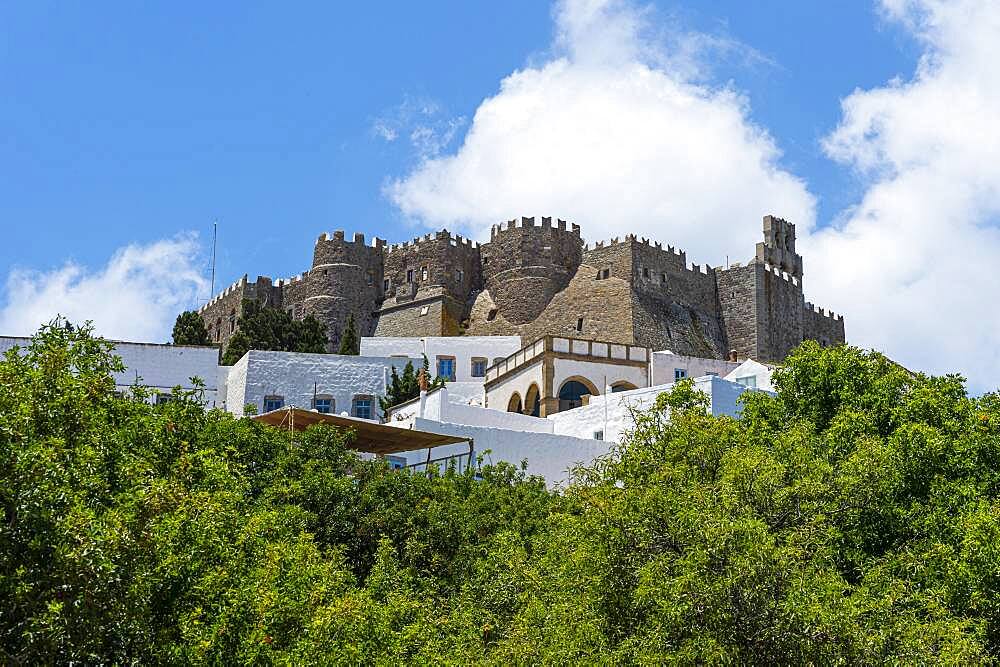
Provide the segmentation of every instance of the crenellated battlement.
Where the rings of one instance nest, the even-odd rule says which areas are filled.
[[[832,321],[843,321],[843,316],[816,306],[810,302],[806,302],[805,307],[807,311],[811,311],[815,315],[817,315],[823,318],[826,318]]]
[[[386,247],[386,253],[391,253],[416,247],[422,244],[446,242],[452,247],[463,248],[471,251],[479,249],[480,245],[471,239],[458,234],[453,235],[447,230],[443,230],[426,234],[401,243],[391,244]]]
[[[540,224],[536,224],[535,217],[522,216],[507,221],[504,223],[496,224],[491,227],[491,240],[493,240],[500,234],[506,231],[518,229],[563,232],[580,237],[580,225],[573,223],[567,229],[567,221],[557,218],[554,227],[551,217],[540,217]]]
[[[351,240],[347,240],[344,230],[336,230],[332,233],[326,232],[321,233],[316,242],[317,245],[323,243],[334,243],[359,246],[369,248],[381,248],[386,245],[386,241],[378,237],[374,237],[370,246],[366,245],[365,240],[365,234],[360,232],[355,232]]]
[[[264,275],[251,282],[246,274],[199,309],[216,343],[225,346],[244,298],[287,310],[296,318],[313,315],[323,323],[334,350],[347,318],[352,313],[361,335],[451,335],[463,331],[484,334],[535,336],[575,331],[578,337],[619,336],[624,341],[705,356],[728,355],[729,351],[771,361],[779,360],[805,338],[827,345],[844,341],[844,317],[804,301],[801,258],[795,250],[795,226],[782,218],[765,216],[762,240],[748,262],[718,266],[689,262],[686,250],[631,233],[585,244],[580,226],[559,218],[519,216],[491,226],[489,240],[482,243],[443,228],[396,243],[338,230],[317,236],[311,268],[301,274],[274,279]]]

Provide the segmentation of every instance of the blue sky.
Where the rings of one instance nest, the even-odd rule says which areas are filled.
[[[319,232],[341,228],[400,241],[440,225],[482,236],[486,221],[523,214],[587,218],[586,212],[535,209],[573,200],[527,192],[523,183],[496,184],[469,167],[491,156],[534,164],[547,158],[504,139],[484,113],[478,149],[469,136],[478,110],[511,110],[504,81],[518,71],[531,76],[509,80],[518,100],[543,98],[580,120],[598,96],[569,97],[613,70],[653,72],[679,84],[656,95],[688,95],[725,112],[718,121],[732,133],[701,150],[746,166],[699,165],[714,186],[683,204],[700,226],[685,229],[675,209],[628,194],[610,177],[607,209],[593,205],[594,220],[584,219],[584,235],[597,240],[629,222],[609,219],[617,195],[663,212],[655,221],[636,222],[640,231],[689,248],[689,260],[721,263],[723,254],[750,254],[764,213],[784,214],[812,233],[804,245],[807,296],[846,313],[861,341],[893,353],[914,322],[895,312],[890,336],[875,315],[891,309],[894,284],[904,290],[925,279],[904,265],[885,287],[885,303],[868,309],[838,258],[886,255],[893,249],[846,249],[850,240],[888,236],[863,226],[890,213],[864,215],[871,198],[901,171],[891,131],[877,121],[912,105],[906,98],[887,111],[883,97],[906,93],[891,83],[929,84],[917,68],[922,57],[953,53],[948,28],[989,10],[990,3],[965,1],[966,11],[951,15],[935,0],[883,0],[879,2],[653,2],[575,0],[554,4],[514,1],[503,3],[298,3],[294,5],[237,3],[83,4],[39,2],[0,5],[0,219],[3,225],[0,266],[5,277],[1,323],[14,328],[27,326],[13,311],[27,302],[65,311],[90,293],[111,303],[124,291],[109,274],[117,260],[122,281],[165,280],[163,312],[135,311],[151,325],[132,328],[109,313],[103,329],[112,335],[165,337],[165,313],[183,300],[194,306],[209,290],[193,274],[206,273],[212,220],[219,221],[218,287],[244,274],[290,275],[308,268],[312,243]],[[898,355],[920,367],[977,373],[963,353],[932,360],[908,345]],[[665,137],[677,159],[646,168],[662,171],[662,182],[679,182],[693,158],[677,137]],[[180,287],[143,264],[160,258],[177,265],[186,282]],[[994,242],[995,213],[977,194],[972,205]],[[731,182],[771,194],[763,201],[727,193]],[[729,196],[741,205],[739,231],[728,231],[734,214],[717,206]],[[554,169],[547,178],[580,181],[593,176]],[[936,328],[921,345],[961,332]],[[581,132],[610,133],[601,116]],[[841,108],[844,99],[857,100],[856,118]],[[549,65],[561,63],[575,73],[570,79]],[[906,119],[917,129],[940,122]],[[670,126],[670,107],[654,115]],[[596,142],[594,160],[611,146]],[[989,327],[973,340],[989,341]]]
[[[0,215],[9,241],[0,250],[0,265],[51,268],[71,258],[90,266],[104,264],[113,249],[130,242],[148,242],[191,229],[209,237],[213,219],[221,222],[218,273],[225,282],[247,271],[285,275],[307,268],[311,243],[319,232],[339,226],[401,240],[417,234],[381,190],[386,179],[406,173],[418,157],[408,144],[388,145],[371,132],[376,119],[390,115],[407,100],[437,103],[443,116],[471,118],[483,98],[496,93],[501,78],[548,50],[553,31],[550,6],[541,1],[496,3],[301,3],[293,13],[280,5],[162,3],[141,8],[133,4],[7,3],[0,12],[5,29],[0,76],[4,102],[0,104]],[[769,2],[657,3],[662,19],[738,40],[758,51],[763,60],[746,64],[740,54],[720,61],[714,79],[733,82],[750,96],[753,120],[771,129],[785,154],[783,164],[807,179],[820,198],[820,220],[827,219],[859,193],[851,174],[823,156],[818,140],[837,125],[841,96],[912,71],[918,53],[903,33],[884,23],[870,3]]]

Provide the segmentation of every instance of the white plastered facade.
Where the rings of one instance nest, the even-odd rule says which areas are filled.
[[[420,362],[409,358],[367,357],[350,355],[316,354],[251,350],[230,369],[227,382],[227,410],[238,416],[243,416],[246,404],[254,404],[258,413],[264,411],[265,397],[280,398],[284,406],[312,409],[314,396],[332,399],[332,413],[354,415],[354,399],[369,398],[372,418],[381,417],[377,398],[385,395],[386,384],[393,366],[400,373],[408,361]]]
[[[518,351],[521,347],[521,338],[517,336],[455,336],[451,337],[362,337],[360,345],[361,356],[386,357],[404,356],[421,360],[426,355],[433,373],[437,374],[438,358],[453,358],[455,362],[455,382],[484,382],[484,377],[472,375],[474,359],[485,360],[487,366],[492,365],[495,360],[506,357]]]

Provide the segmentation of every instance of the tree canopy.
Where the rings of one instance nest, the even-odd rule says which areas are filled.
[[[197,392],[173,391],[178,401],[152,406],[144,389],[117,394],[112,374],[122,369],[109,343],[55,322],[0,360],[0,650],[4,662],[500,664],[565,663],[990,663],[1000,645],[1000,396],[968,397],[960,376],[930,377],[908,372],[875,352],[803,344],[774,376],[778,394],[748,393],[740,418],[711,417],[690,383],[682,383],[639,416],[633,433],[608,456],[576,470],[571,485],[556,493],[510,464],[484,465],[477,474],[448,467],[429,474],[390,470],[381,460],[365,461],[350,452],[351,434],[323,426],[296,434],[202,407]]]
[[[383,413],[395,406],[401,404],[418,397],[420,392],[419,377],[413,366],[412,361],[408,361],[401,376],[393,366],[386,396],[379,398],[380,406]],[[427,356],[423,355],[422,368],[428,380],[429,390],[444,386],[446,380],[438,375],[431,380],[430,368]]]
[[[185,311],[177,316],[172,333],[173,344],[178,345],[188,345],[207,346],[212,344],[209,335],[202,318],[197,312],[191,311]]]
[[[322,324],[310,314],[301,320],[296,320],[288,313],[280,309],[261,305],[256,301],[247,299],[242,302],[242,313],[238,319],[238,327],[236,333],[230,338],[222,359],[223,366],[235,364],[249,349],[316,353],[327,353],[328,338]]]

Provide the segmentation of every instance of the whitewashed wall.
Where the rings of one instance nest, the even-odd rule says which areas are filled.
[[[737,368],[740,363],[714,359],[709,359],[675,354],[669,351],[657,351],[652,354],[652,386],[675,382],[675,369],[685,369],[688,378],[695,378],[713,374],[724,377]]]
[[[220,369],[218,362],[218,349],[213,347],[188,346],[118,341],[112,341],[115,354],[121,358],[126,367],[125,372],[114,375],[118,390],[126,390],[135,384],[137,375],[142,385],[168,394],[176,385],[186,390],[193,389],[191,378],[196,377],[204,381],[206,406],[211,407],[222,403],[218,396]],[[30,345],[31,339],[23,337],[0,337],[0,355],[15,346],[25,347]]]
[[[538,386],[540,394],[543,390],[543,369],[541,356],[534,362],[513,373],[498,384],[488,389],[486,395],[486,407],[500,411],[506,411],[510,400],[515,392],[520,396],[523,410],[528,389],[533,383]]]
[[[602,431],[604,440],[620,441],[623,435],[634,426],[632,410],[648,410],[653,406],[658,395],[672,388],[673,383],[641,389],[608,394],[591,398],[588,405],[559,413],[546,417],[554,423],[554,433],[584,438],[593,438],[596,431]],[[705,376],[694,379],[695,388],[706,394],[710,400],[711,413],[716,416],[726,415],[738,416],[741,409],[738,403],[739,396],[748,389],[743,386],[715,376]]]
[[[422,355],[426,354],[431,366],[432,372],[436,372],[438,356],[454,357],[456,361],[456,382],[483,382],[483,377],[473,377],[471,373],[471,364],[474,357],[484,358],[490,366],[494,359],[510,356],[521,348],[521,338],[517,336],[453,336],[449,337],[362,337],[360,347],[361,356],[384,357],[403,355],[422,360]]]
[[[490,450],[484,459],[484,464],[506,461],[519,467],[522,460],[527,460],[529,473],[542,476],[549,487],[565,486],[569,479],[568,469],[578,464],[590,464],[597,457],[608,453],[610,443],[547,433],[517,432],[499,428],[452,424],[417,418],[413,426],[419,430],[470,438],[474,440],[475,456]],[[434,448],[430,455],[435,458],[451,455],[463,455],[469,451],[465,443]],[[399,454],[407,459],[408,465],[425,462],[429,453],[426,449]]]
[[[486,408],[454,401],[450,393],[450,387],[445,387],[427,393],[422,408],[419,399],[392,409],[389,421],[396,426],[412,426],[414,419],[421,417],[426,419],[448,423],[500,428],[515,431],[553,433],[553,423],[543,418]]]
[[[599,394],[605,393],[605,378],[608,387],[622,381],[628,382],[637,388],[642,388],[648,386],[648,372],[646,367],[626,366],[603,362],[556,358],[554,362],[553,393],[557,396],[564,382],[573,377],[584,377],[593,384]]]
[[[311,409],[315,382],[315,394],[331,396],[335,403],[332,411],[338,414],[345,412],[351,415],[353,398],[357,395],[373,395],[372,411],[373,417],[382,415],[376,398],[385,395],[385,384],[391,368],[395,366],[400,373],[410,359],[367,357],[346,355],[294,353],[250,350],[231,370],[228,379],[226,410],[242,417],[246,403],[254,404],[259,412],[263,412],[264,396],[282,396],[285,405]]]
[[[724,377],[725,379],[733,381],[749,377],[754,377],[756,382],[756,388],[765,391],[771,392],[775,391],[772,381],[773,368],[751,359],[748,359]]]

